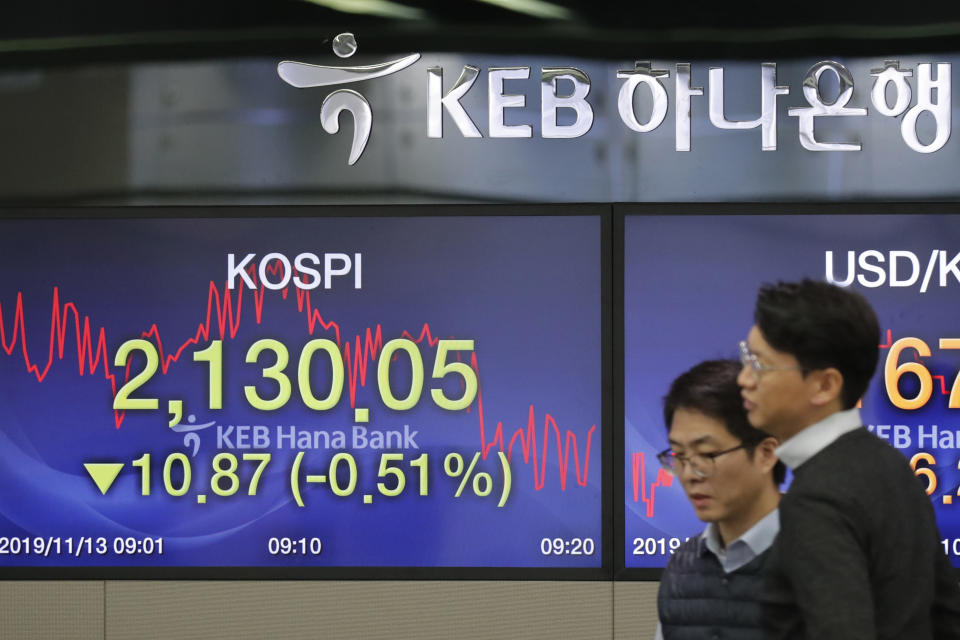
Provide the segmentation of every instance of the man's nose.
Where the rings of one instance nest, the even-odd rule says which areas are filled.
[[[743,364],[737,378],[737,382],[740,387],[752,387],[756,384],[757,378],[756,373],[750,365]]]
[[[704,480],[695,470],[692,464],[689,461],[679,464],[679,474],[681,482],[686,483],[694,483]]]

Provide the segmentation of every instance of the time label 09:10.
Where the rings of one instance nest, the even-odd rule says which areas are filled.
[[[336,343],[327,339],[315,339],[306,343],[300,353],[297,369],[297,384],[302,401],[310,410],[323,411],[333,409],[340,400],[345,384],[344,356]],[[412,340],[400,338],[389,341],[382,346],[377,360],[377,379],[380,396],[386,407],[398,411],[411,410],[419,401],[424,387],[424,365],[418,344]],[[257,363],[263,354],[272,354],[275,363],[262,369],[262,378],[276,382],[276,394],[264,398],[253,384],[244,387],[245,397],[252,408],[268,411],[283,408],[292,397],[292,384],[286,370],[290,360],[289,351],[283,343],[273,339],[261,339],[253,343],[247,351],[245,361],[249,364]],[[440,388],[430,389],[430,396],[439,408],[454,411],[465,409],[475,400],[478,389],[477,373],[471,366],[461,361],[447,362],[450,352],[474,351],[474,340],[439,339],[437,343],[436,354],[432,374],[432,379],[442,379],[450,375],[459,375],[464,393],[459,398],[448,398]],[[131,354],[137,351],[142,352],[146,358],[144,369],[126,382],[117,392],[113,405],[114,411],[137,410],[156,410],[160,407],[158,398],[136,398],[132,395],[156,373],[161,362],[156,345],[146,339],[133,339],[123,343],[115,354],[114,366],[126,367]],[[209,369],[209,409],[214,410],[223,409],[223,340],[213,340],[208,347],[193,354],[194,361],[207,362]],[[390,378],[391,361],[401,352],[408,354],[411,373],[410,388],[405,397],[398,398],[391,387]],[[317,398],[311,382],[311,366],[317,352],[324,352],[329,359],[332,371],[330,387],[325,396]]]

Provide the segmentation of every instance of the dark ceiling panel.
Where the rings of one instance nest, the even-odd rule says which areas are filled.
[[[960,37],[960,3],[911,3],[890,11],[862,3],[730,2],[639,2],[627,5],[574,0],[555,0],[552,4],[569,11],[570,20],[543,20],[479,1],[397,0],[397,4],[419,10],[420,19],[408,20],[336,11],[305,0],[193,0],[189,2],[164,0],[36,1],[8,1],[0,25],[0,65],[8,67],[23,64],[75,64],[79,62],[250,55],[327,54],[331,37],[348,29],[362,38],[363,52],[413,50],[575,54],[610,58],[671,57],[741,57],[802,55],[815,52],[819,55],[956,50]]]

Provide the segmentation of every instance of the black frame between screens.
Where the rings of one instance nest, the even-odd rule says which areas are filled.
[[[663,568],[625,568],[625,551],[626,537],[625,526],[624,463],[624,368],[624,263],[625,257],[624,230],[626,217],[806,215],[861,215],[865,216],[892,215],[960,215],[960,203],[948,202],[899,202],[879,201],[874,202],[820,203],[808,202],[696,203],[622,203],[613,205],[614,354],[621,354],[614,358],[614,424],[618,427],[614,433],[614,453],[616,462],[612,465],[615,512],[614,579],[618,581],[659,581],[663,573]],[[955,568],[956,575],[960,580],[960,568]]]
[[[0,580],[388,580],[523,580],[610,581],[613,576],[613,510],[610,468],[613,460],[613,372],[612,259],[612,210],[610,204],[522,204],[408,205],[224,206],[30,208],[22,207],[0,209],[0,221],[11,219],[110,219],[193,218],[402,217],[583,216],[600,218],[602,374],[601,428],[602,504],[602,539],[601,566],[597,568],[441,567],[179,567],[175,566],[73,567],[0,567]]]

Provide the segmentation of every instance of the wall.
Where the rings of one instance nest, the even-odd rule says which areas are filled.
[[[0,633],[9,639],[144,640],[155,638],[237,638],[432,639],[485,640],[504,638],[520,640],[573,638],[600,639],[653,638],[656,622],[655,604],[657,583],[646,582],[411,581],[219,582],[150,581],[14,582],[0,582]]]

